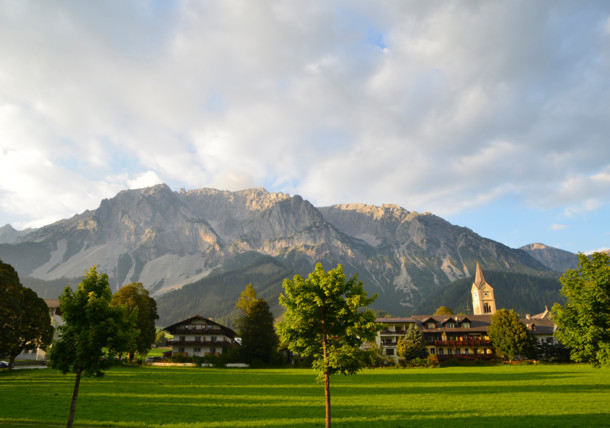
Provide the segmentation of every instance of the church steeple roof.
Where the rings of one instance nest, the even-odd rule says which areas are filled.
[[[486,280],[485,279],[481,268],[478,260],[477,258],[476,271],[474,283],[479,289],[482,285],[486,284]]]

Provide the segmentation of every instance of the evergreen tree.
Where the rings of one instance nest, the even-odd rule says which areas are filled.
[[[427,350],[421,330],[413,323],[410,323],[408,328],[406,331],[405,336],[400,338],[402,342],[400,349],[397,344],[398,355],[408,361],[417,358],[425,358],[427,355]]]
[[[249,310],[249,313],[240,321],[242,343],[239,351],[246,363],[252,363],[258,360],[266,364],[272,364],[277,351],[278,340],[273,323],[274,319],[267,303],[264,299],[260,298],[255,300]]]

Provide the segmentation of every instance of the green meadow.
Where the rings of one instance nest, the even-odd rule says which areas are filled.
[[[610,369],[595,369],[585,365],[509,365],[436,368],[432,369],[370,369],[353,376],[334,376],[331,381],[333,425],[337,427],[398,427],[557,426],[610,426]],[[107,371],[103,378],[83,378],[77,403],[75,427],[294,427],[324,426],[324,398],[322,385],[316,383],[313,371],[308,369],[210,369],[175,367],[118,367]],[[0,425],[20,427],[35,426],[65,426],[74,380],[74,374],[63,375],[53,369],[22,370],[0,373]]]

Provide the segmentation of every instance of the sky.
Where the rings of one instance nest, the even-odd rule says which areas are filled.
[[[124,190],[165,183],[175,190],[208,187],[230,191],[254,187],[301,196],[318,207],[342,203],[397,204],[410,211],[430,212],[513,248],[536,242],[574,252],[610,248],[610,1],[572,1],[552,0],[476,1],[250,1],[56,1],[0,0],[0,225],[9,224],[18,229],[41,226],[99,206],[101,200]]]

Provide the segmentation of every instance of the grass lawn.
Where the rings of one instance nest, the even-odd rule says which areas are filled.
[[[586,365],[530,365],[526,366],[456,367],[437,369],[398,369],[366,370],[354,376],[334,376],[331,380],[333,426],[340,427],[463,427],[492,426],[523,427],[610,426],[610,369],[594,369]],[[122,367],[109,370],[103,378],[83,378],[76,410],[75,427],[258,427],[262,426],[283,427],[322,426],[324,421],[324,396],[322,386],[315,382],[313,371],[305,369],[208,369],[173,367]],[[74,380],[74,374],[65,375],[50,369],[0,372],[0,426],[65,426]]]

